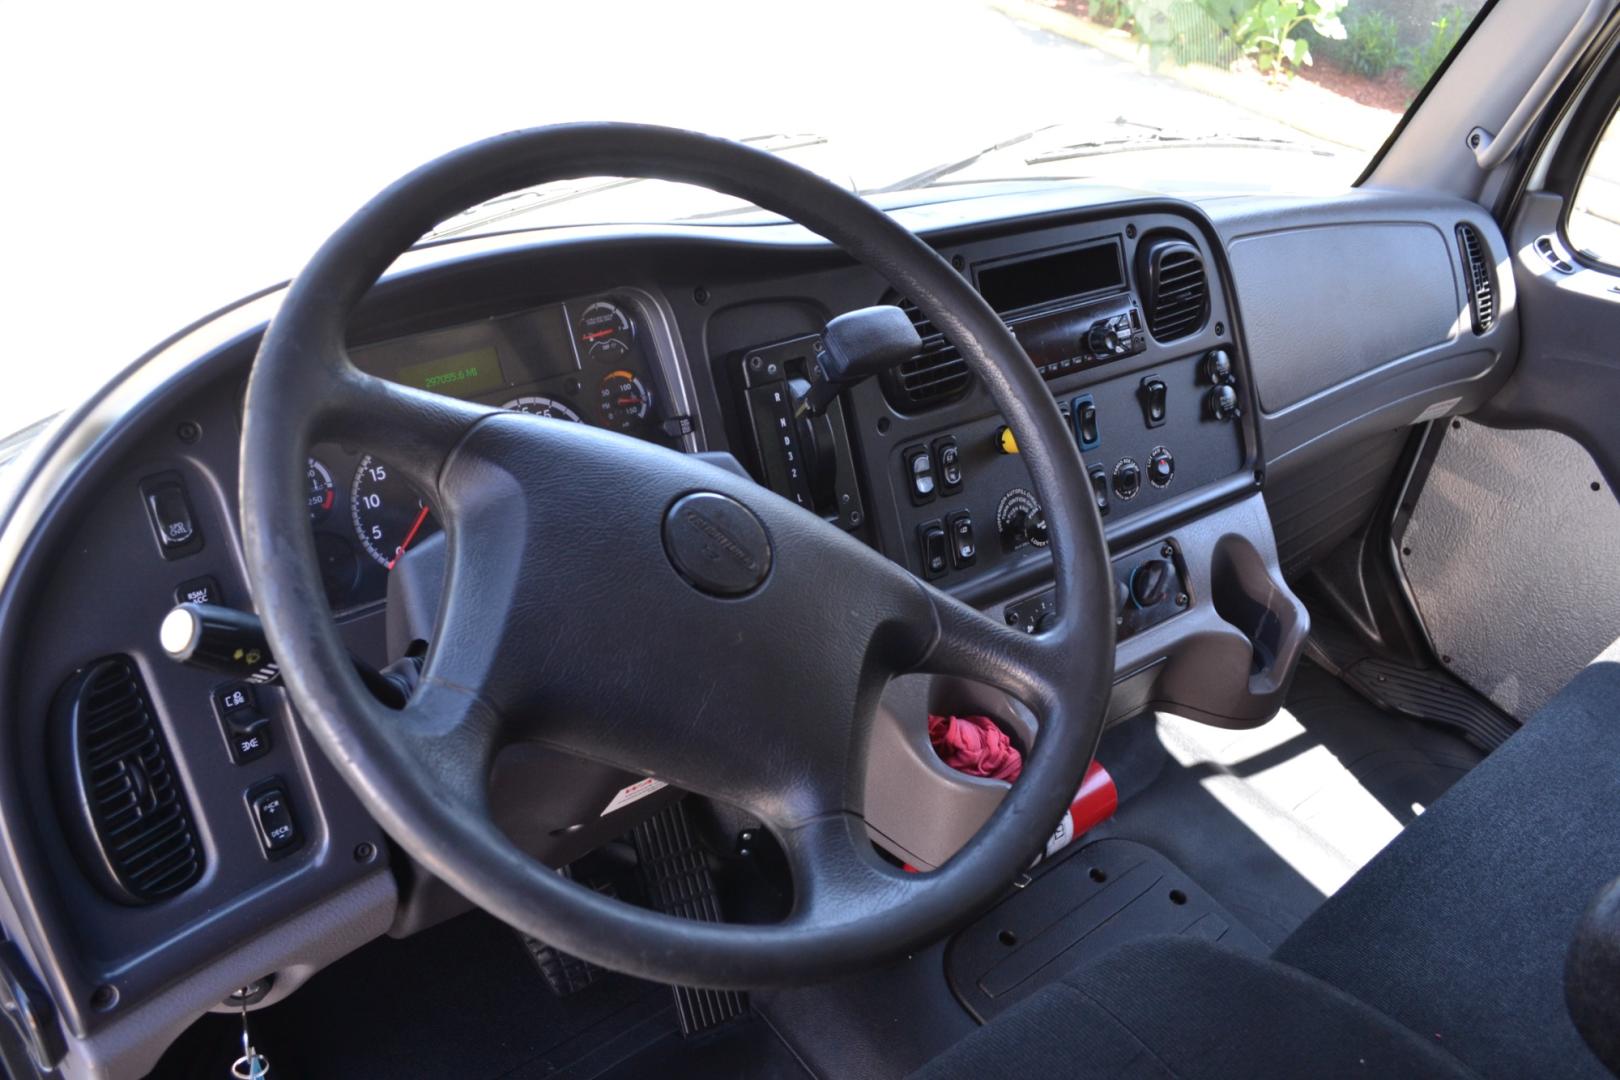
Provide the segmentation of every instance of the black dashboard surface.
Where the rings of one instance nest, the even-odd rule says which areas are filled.
[[[8,714],[0,789],[6,874],[31,946],[71,1031],[93,1032],[163,1005],[162,992],[223,962],[242,942],[378,872],[387,842],[300,727],[279,690],[258,689],[270,749],[242,764],[234,763],[211,676],[168,663],[155,637],[163,613],[201,579],[227,604],[250,607],[236,531],[240,391],[273,296],[225,316],[206,347],[182,340],[148,363],[149,383],[110,389],[77,420],[109,416],[88,443],[57,437],[32,469],[58,468],[51,504],[17,503],[8,526],[29,525],[8,576],[0,687]],[[823,427],[790,445],[824,470],[798,490],[770,449],[772,388],[812,379],[815,341],[832,315],[896,298],[881,279],[790,225],[735,229],[572,230],[445,244],[418,252],[372,292],[353,331],[358,365],[402,382],[538,414],[535,423],[586,422],[685,451],[728,451],[754,476],[978,606],[1034,627],[1051,568],[1022,468],[983,389],[967,381],[922,401],[901,374],[852,387]],[[935,204],[901,216],[967,275],[1045,254],[1107,247],[1118,271],[1074,262],[1075,288],[1040,274],[996,278],[1011,322],[1070,418],[1116,553],[1155,550],[1201,517],[1262,492],[1272,472],[1333,468],[1332,455],[1361,436],[1477,405],[1508,372],[1517,330],[1506,316],[1486,335],[1434,336],[1390,334],[1375,358],[1333,349],[1336,375],[1302,373],[1342,321],[1320,321],[1235,274],[1226,252],[1238,236],[1262,262],[1267,235],[1295,248],[1322,225],[1407,221],[1435,229],[1444,248],[1458,221],[1469,221],[1499,253],[1502,239],[1476,207],[1378,197],[1304,204],[1238,200],[1202,206],[1092,192],[1093,206],[1048,190],[1032,200],[1005,194],[965,205],[954,219]],[[105,656],[127,656],[142,675],[177,775],[190,797],[205,870],[189,889],[152,905],[125,905],[99,892],[78,863],[60,813],[60,785],[44,752],[59,690],[75,671]],[[392,561],[431,534],[431,512],[362,447],[339,441],[310,448],[311,518],[329,565],[329,597],[353,651],[378,666],[391,660],[384,606]],[[1205,290],[1198,319],[1159,341],[1143,260],[1168,237],[1202,263]],[[284,853],[267,852],[257,835],[250,794],[274,780],[292,806],[302,841]],[[156,536],[148,489],[160,477],[179,477],[197,542],[177,553]],[[550,803],[527,822],[536,838],[565,830],[602,809]],[[1170,609],[1133,665],[1172,664],[1179,613]],[[1352,273],[1380,276],[1385,291],[1405,286],[1370,243]],[[1254,378],[1276,368],[1311,393],[1258,394]],[[1250,357],[1245,321],[1263,311],[1265,355]],[[933,353],[924,373],[949,367],[924,326]]]

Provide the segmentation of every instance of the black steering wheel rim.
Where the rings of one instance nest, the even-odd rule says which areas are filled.
[[[1005,325],[960,275],[911,233],[854,194],[769,154],[697,133],[635,125],[585,123],[510,133],[457,150],[409,174],[370,201],[330,238],[294,282],[264,338],[248,385],[240,473],[246,562],[260,616],[302,720],[378,821],[416,860],[480,906],[529,934],[611,969],[668,982],[738,988],[790,985],[849,972],[926,944],[996,897],[1037,851],[1072,796],[1100,737],[1113,670],[1112,584],[1104,539],[1080,456],[1044,383]],[[805,225],[883,276],[950,336],[1013,428],[1047,518],[1056,573],[1056,627],[1027,638],[925,585],[834,527],[721,469],[617,435],[541,423],[384,383],[353,368],[344,349],[348,316],[390,263],[438,223],[476,202],[545,181],[603,174],[689,182],[745,199]],[[629,681],[577,688],[567,648],[608,626],[553,627],[532,593],[539,540],[557,537],[588,548],[588,534],[567,531],[566,486],[635,473],[644,505],[612,523],[620,536],[647,538],[675,495],[710,490],[742,504],[761,522],[778,555],[767,585],[743,600],[690,599],[667,582],[668,562],[637,568],[675,604],[689,604],[684,625],[698,639],[713,625],[746,628],[788,618],[825,637],[826,670],[818,682],[784,662],[784,702],[815,702],[822,714],[764,725],[708,709],[726,664],[716,656],[702,707],[670,708],[664,732]],[[608,900],[529,860],[494,824],[483,795],[493,753],[512,737],[533,738],[743,804],[782,838],[795,876],[797,908],[784,924],[698,924]],[[299,478],[309,444],[339,432],[346,441],[385,451],[444,512],[451,566],[424,681],[406,711],[394,712],[370,697],[349,666],[323,596]],[[858,814],[863,737],[885,678],[908,671],[946,672],[995,684],[1029,705],[1041,726],[1023,775],[982,831],[938,872],[903,875],[874,857]],[[643,663],[678,681],[705,646],[669,639],[673,658],[647,650]],[[766,705],[766,685],[738,675],[737,709]],[[474,589],[512,593],[495,616],[476,610]],[[740,757],[759,752],[756,769],[721,760],[729,739]],[[513,714],[547,714],[515,735]],[[486,543],[503,532],[524,534],[497,551]],[[770,645],[738,628],[764,660]],[[606,716],[583,716],[599,700]]]

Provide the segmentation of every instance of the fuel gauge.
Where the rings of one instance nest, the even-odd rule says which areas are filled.
[[[334,483],[329,469],[318,459],[312,456],[307,461],[307,479],[308,509],[311,522],[318,522],[327,517],[333,506],[335,499]]]

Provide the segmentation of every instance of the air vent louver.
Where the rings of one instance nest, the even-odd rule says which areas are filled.
[[[1157,341],[1166,342],[1189,336],[1202,328],[1208,316],[1209,294],[1206,270],[1201,252],[1193,243],[1178,235],[1162,235],[1145,238],[1137,250],[1136,265],[1137,284],[1142,294],[1149,331]]]
[[[1489,259],[1478,231],[1471,225],[1464,223],[1457,226],[1456,232],[1465,282],[1468,291],[1473,333],[1479,335],[1486,333],[1494,326],[1496,314],[1495,288]]]
[[[891,403],[902,411],[914,411],[959,399],[971,385],[972,375],[965,360],[911,301],[890,296],[885,302],[898,304],[911,320],[923,342],[922,352],[893,369],[887,382]]]
[[[57,697],[52,732],[58,791],[77,852],[88,873],[105,892],[125,904],[147,904],[175,895],[199,879],[204,862],[189,806],[167,744],[137,670],[127,657],[115,656],[90,664],[70,678]]]

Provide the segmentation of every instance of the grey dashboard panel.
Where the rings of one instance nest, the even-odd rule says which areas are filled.
[[[1462,296],[1446,237],[1433,223],[1369,222],[1282,229],[1238,237],[1227,246],[1232,270],[1245,295],[1264,300],[1245,305],[1245,329],[1261,408],[1273,414],[1321,391],[1397,359],[1443,344],[1457,336]]]
[[[1333,198],[1250,197],[1208,201],[1205,206],[1231,255],[1234,285],[1261,408],[1260,437],[1267,470],[1303,468],[1372,435],[1436,417],[1469,412],[1483,404],[1510,375],[1517,355],[1519,318],[1506,241],[1490,216],[1476,204],[1462,200],[1363,189]],[[1465,222],[1478,231],[1493,269],[1497,314],[1493,327],[1479,335],[1471,329],[1455,227]]]

